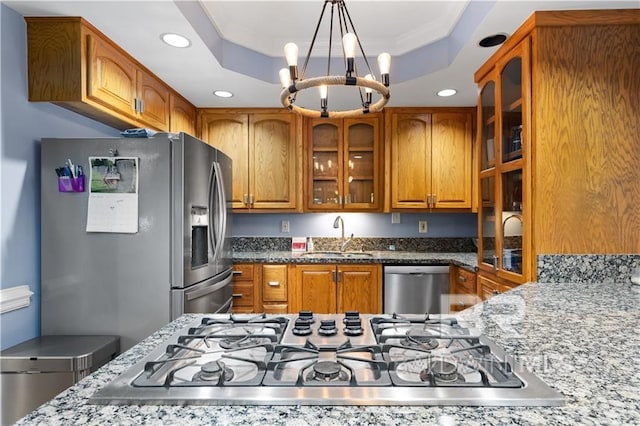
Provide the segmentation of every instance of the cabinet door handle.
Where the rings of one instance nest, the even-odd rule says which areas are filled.
[[[458,280],[459,282],[463,283],[467,281],[466,277],[465,277],[461,275],[459,275]]]
[[[243,203],[244,205],[248,205],[249,204],[248,199],[248,194],[244,194],[243,197]]]
[[[251,205],[251,207],[254,203],[254,196],[253,194],[249,194],[249,205]]]
[[[342,271],[338,271],[337,276],[337,282],[341,282],[342,280]]]
[[[279,281],[270,281],[269,280],[268,285],[272,287],[276,287],[280,285]]]
[[[140,111],[138,112],[143,113],[144,113],[145,108],[145,104],[143,100],[140,100]]]
[[[497,271],[498,269],[498,256],[494,255],[493,256],[493,267],[494,271]]]
[[[372,192],[370,196],[370,203],[373,204],[374,202],[374,193]]]
[[[347,194],[345,197],[345,204],[350,204],[351,202],[351,194]]]
[[[433,194],[432,199],[432,207],[436,207],[437,199],[437,195],[435,194]]]
[[[427,202],[427,207],[430,207],[431,205],[431,198],[432,198],[431,194],[428,194],[427,197],[426,204]]]
[[[333,281],[337,283],[337,272],[335,271],[333,271],[332,274]]]

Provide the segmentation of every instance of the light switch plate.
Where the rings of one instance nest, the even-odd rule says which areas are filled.
[[[284,233],[289,233],[290,231],[290,225],[288,220],[282,220],[281,223],[281,232]]]
[[[425,220],[421,220],[423,221],[419,221],[419,233],[427,233],[427,221]]]
[[[391,218],[391,222],[392,224],[396,224],[400,223],[400,213],[398,212],[393,212]]]

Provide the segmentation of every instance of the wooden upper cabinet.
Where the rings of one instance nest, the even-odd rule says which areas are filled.
[[[299,205],[298,176],[299,169],[297,159],[300,151],[299,136],[299,117],[285,111],[280,113],[268,110],[261,112],[256,110],[251,113],[227,110],[202,109],[198,113],[200,136],[203,140],[221,150],[233,160],[233,183],[232,206],[236,211],[272,210],[295,211]]]
[[[135,112],[132,107],[136,101],[137,91],[137,69],[135,64],[110,43],[94,35],[87,35],[87,41],[89,61],[87,94],[88,98],[134,118]]]
[[[306,121],[305,158],[306,183],[305,188],[305,209],[309,211],[376,211],[382,208],[381,166],[382,154],[380,137],[382,128],[380,114],[368,117],[353,119],[310,119]]]
[[[180,96],[174,93],[171,93],[170,98],[170,132],[184,132],[193,136],[196,136],[196,108],[190,103]]]
[[[426,208],[430,207],[428,203],[431,189],[431,116],[427,114],[392,114],[391,129],[391,184],[392,208]]]
[[[82,18],[72,17],[26,17],[27,31],[29,100],[52,102],[117,128],[145,127],[161,131],[169,131],[170,95],[171,89],[128,54]]]
[[[296,117],[292,114],[251,114],[249,118],[249,153],[250,157],[249,174],[249,183],[251,202],[251,208],[262,209],[294,209],[296,205],[296,162]]]
[[[436,109],[408,108],[404,109],[390,109],[387,120],[390,155],[390,209],[470,209],[472,197],[472,135],[473,113],[472,109],[467,109],[440,111]]]
[[[138,114],[141,120],[148,125],[158,129],[168,130],[170,127],[170,90],[159,79],[145,71],[139,69],[137,72],[137,77],[138,88],[137,92],[138,104]]]
[[[431,154],[432,160],[432,202],[434,208],[471,208],[472,170],[471,166],[472,160],[472,126],[473,118],[471,113],[433,113],[432,118],[432,150]]]
[[[209,144],[219,149],[232,159],[232,189],[231,200],[233,209],[241,209],[247,206],[249,190],[248,169],[249,169],[248,114],[229,114],[209,113],[201,111],[199,114],[200,138]]]

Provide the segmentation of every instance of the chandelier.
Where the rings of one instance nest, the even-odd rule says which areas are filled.
[[[285,55],[288,67],[280,70],[279,77],[283,89],[280,96],[282,104],[291,111],[307,117],[327,117],[336,118],[355,117],[372,112],[381,112],[390,97],[389,87],[389,73],[391,56],[387,53],[381,53],[378,57],[378,63],[381,82],[376,80],[372,71],[370,65],[345,4],[344,0],[324,0],[323,8],[301,71],[298,76],[298,46],[293,43],[287,43],[284,48]],[[318,33],[328,4],[330,4],[329,44],[326,75],[317,77],[304,78]],[[359,94],[361,107],[356,109],[340,111],[329,111],[328,105],[329,86],[354,86]],[[330,75],[331,69],[331,54],[334,26],[338,28],[342,42],[342,50],[345,67],[345,75]],[[304,108],[294,104],[299,91],[318,86],[320,94],[320,109],[316,110]],[[368,72],[363,76],[358,75],[355,63],[355,57],[358,47],[362,56]],[[374,90],[382,97],[372,104],[372,96]],[[337,24],[334,24],[334,19],[337,15]]]

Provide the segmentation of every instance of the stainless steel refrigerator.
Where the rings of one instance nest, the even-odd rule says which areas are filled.
[[[41,334],[119,335],[124,351],[172,320],[187,312],[213,313],[230,311],[232,306],[231,213],[231,160],[224,153],[189,135],[181,134],[157,134],[150,138],[63,139],[44,138],[41,146]],[[122,199],[134,193],[137,199],[135,219],[127,212],[128,221],[135,220],[136,230],[123,232],[108,225],[117,206],[102,205],[101,191],[116,193],[113,203],[118,202],[118,185],[124,189]],[[96,231],[92,224],[97,220],[107,223],[107,228]],[[138,159],[125,164],[124,159]],[[135,180],[129,172],[133,168]]]

